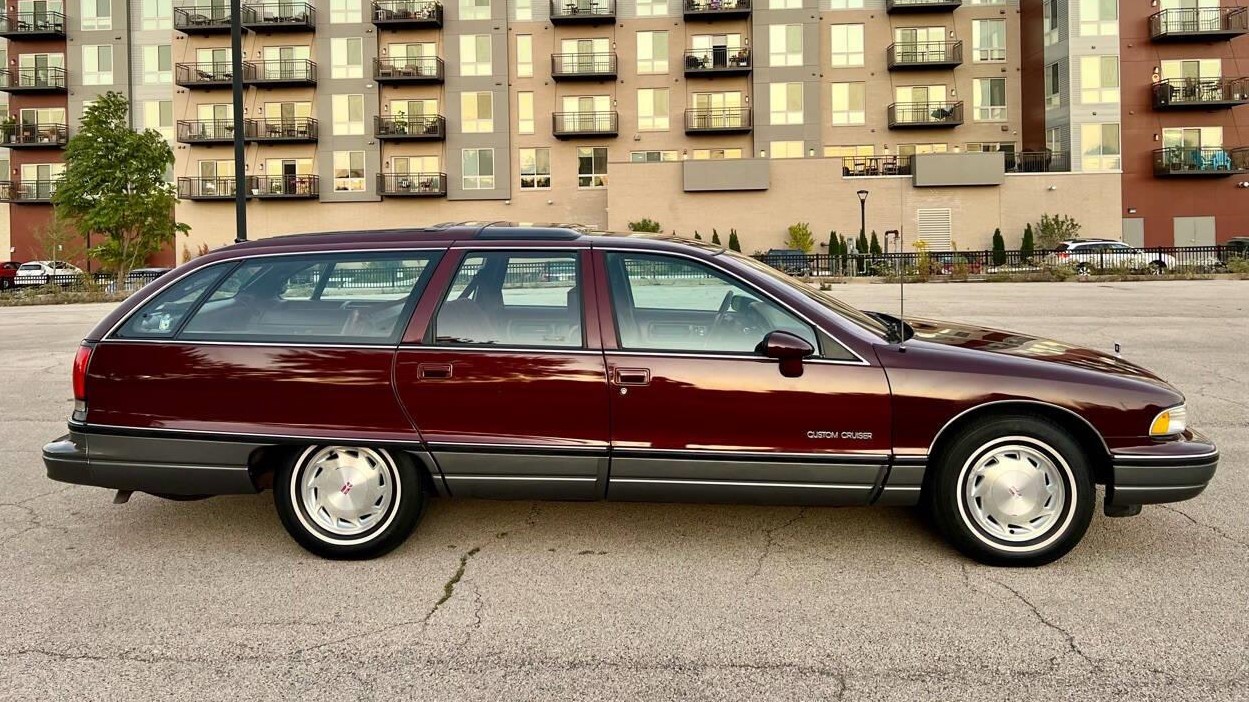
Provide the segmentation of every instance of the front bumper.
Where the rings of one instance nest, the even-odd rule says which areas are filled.
[[[1217,468],[1219,455],[1216,446],[1207,437],[1191,431],[1183,440],[1112,451],[1113,481],[1107,488],[1107,505],[1128,506],[1184,501],[1197,496],[1207,487]]]

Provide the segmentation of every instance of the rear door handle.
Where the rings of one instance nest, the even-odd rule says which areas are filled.
[[[649,384],[650,380],[650,370],[642,368],[616,368],[614,374],[615,383],[620,386],[644,386]]]
[[[447,363],[422,363],[418,365],[418,374],[420,379],[425,380],[433,380],[450,379],[453,373],[451,364]]]

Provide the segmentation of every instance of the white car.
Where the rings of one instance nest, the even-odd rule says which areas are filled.
[[[84,272],[74,265],[61,261],[33,261],[22,264],[18,269],[14,279],[15,286],[34,286],[52,283],[69,284],[76,281]]]
[[[1108,239],[1072,239],[1059,244],[1049,258],[1053,263],[1073,266],[1078,274],[1083,275],[1096,271],[1107,270],[1119,270],[1148,271],[1155,274],[1161,274],[1177,265],[1176,259],[1171,255],[1159,252],[1152,252],[1132,247],[1120,241]]]

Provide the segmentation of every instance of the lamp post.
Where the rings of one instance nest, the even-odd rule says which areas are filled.
[[[242,38],[241,18],[242,6],[241,0],[230,0],[231,23],[232,109],[235,190],[234,195],[236,219],[236,242],[247,241],[247,220],[246,209],[247,181],[245,159],[243,104],[244,87],[243,83]]]
[[[861,216],[860,239],[866,238],[866,229],[865,224],[866,220],[865,209],[865,204],[869,194],[869,191],[865,190],[860,190],[856,193],[860,202]]]

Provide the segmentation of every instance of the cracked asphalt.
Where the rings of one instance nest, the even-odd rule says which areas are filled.
[[[1219,443],[1224,458],[1211,489],[1194,500],[1114,521],[1098,513],[1084,542],[1059,563],[1033,570],[992,569],[967,561],[941,542],[910,510],[455,501],[434,501],[410,541],[385,559],[360,563],[329,563],[306,554],[285,535],[267,494],[178,503],[138,494],[127,505],[113,505],[107,490],[58,484],[45,478],[39,448],[62,431],[71,406],[70,366],[77,341],[109,307],[97,305],[0,310],[0,699],[551,699],[1080,699],[1249,699],[1249,352],[1249,281],[1120,283],[915,285],[907,287],[907,314],[970,321],[1045,335],[1106,349],[1119,341],[1126,356],[1156,370],[1188,394],[1191,420]],[[835,293],[855,305],[894,312],[897,288],[884,285],[844,285]]]

